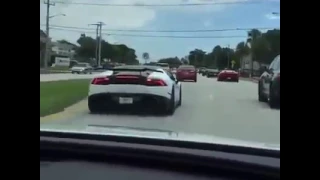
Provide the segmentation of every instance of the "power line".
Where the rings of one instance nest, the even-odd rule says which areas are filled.
[[[274,27],[255,27],[253,28],[237,28],[219,29],[205,29],[187,30],[142,30],[118,29],[103,29],[104,31],[123,32],[215,32],[234,31],[248,31],[254,29],[264,30],[273,29],[278,29]],[[94,30],[90,28],[85,28],[70,26],[51,25],[50,27],[59,28],[64,28],[80,30]],[[40,24],[41,26],[44,24]]]
[[[76,5],[80,5],[99,6],[104,6],[123,7],[166,7],[170,7],[177,6],[181,7],[186,6],[206,6],[221,5],[225,5],[244,4],[258,4],[263,3],[268,1],[259,0],[251,1],[242,0],[244,1],[230,2],[216,2],[198,3],[186,3],[168,4],[146,4],[142,3],[126,4],[105,3],[94,3],[76,2],[71,2],[55,1],[56,4]]]
[[[167,35],[163,36],[151,35],[131,34],[123,34],[105,33],[101,33],[108,36],[110,35],[115,36],[138,37],[144,38],[142,37],[149,38],[172,38],[189,39],[213,39],[230,38],[247,38],[247,36],[171,36]],[[64,29],[56,28],[52,27],[51,29],[54,30],[66,31],[82,33],[95,34],[95,32],[88,32],[76,30],[68,29]]]

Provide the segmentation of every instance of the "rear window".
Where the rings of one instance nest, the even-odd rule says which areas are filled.
[[[147,76],[154,72],[163,73],[162,71],[157,71],[157,70],[152,68],[143,70],[138,68],[138,69],[134,67],[133,68],[129,68],[123,67],[123,70],[120,66],[119,68],[114,68],[113,71],[113,75],[136,75]]]
[[[164,67],[169,67],[169,64],[160,63],[156,65],[159,65],[157,66]]]
[[[79,64],[81,63],[74,65],[74,67],[87,67],[89,65],[87,64],[81,64],[83,63]]]
[[[193,66],[181,66],[177,69],[190,69],[194,70],[196,68]]]

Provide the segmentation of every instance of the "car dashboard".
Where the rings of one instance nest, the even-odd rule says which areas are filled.
[[[48,137],[40,137],[40,180],[73,179],[82,180],[119,179],[160,180],[183,179],[181,180],[232,179],[243,179],[247,180],[254,179],[280,179],[280,157],[268,157],[207,150],[192,149],[183,147],[173,147],[162,144],[160,145],[135,143],[121,140],[117,138],[106,141],[87,139],[83,139]]]

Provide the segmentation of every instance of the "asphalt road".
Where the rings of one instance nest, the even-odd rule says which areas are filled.
[[[74,115],[66,117],[60,117],[60,120],[45,121],[40,123],[41,127],[46,128],[57,128],[61,127],[71,129],[85,128],[88,125],[105,125],[128,126],[144,128],[153,128],[190,133],[205,134],[237,139],[270,143],[280,143],[280,109],[270,109],[266,103],[258,102],[257,95],[257,84],[253,82],[243,80],[238,83],[226,82],[217,82],[215,78],[207,78],[198,76],[198,83],[188,82],[183,82],[183,99],[182,106],[177,109],[174,115],[170,116],[151,116],[115,114],[103,115],[89,115],[85,100],[79,111],[71,111]],[[64,79],[91,77],[92,75],[70,75],[66,76],[64,74]],[[49,77],[43,78],[43,81],[62,77],[56,74]]]

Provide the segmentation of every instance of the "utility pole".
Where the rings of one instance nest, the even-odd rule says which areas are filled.
[[[43,3],[47,5],[46,8],[47,12],[46,10],[46,35],[47,33],[46,48],[44,62],[44,68],[47,68],[48,64],[48,62],[50,59],[50,55],[51,51],[49,41],[50,43],[49,38],[50,40],[49,28],[50,12],[50,7],[55,5],[55,3],[51,3],[50,0],[48,0]]]
[[[99,59],[98,61],[99,57],[99,45],[98,41],[99,33],[99,27],[97,24],[96,31],[96,43],[95,56],[97,65],[99,65]]]
[[[228,46],[227,53],[227,67],[229,70],[230,66],[230,46],[229,44],[228,44],[227,48]]]
[[[217,55],[218,54],[214,53],[215,54],[214,59],[214,67],[217,68],[218,68],[218,62]]]
[[[101,22],[99,22],[99,43],[98,56],[99,54],[98,59],[98,66],[102,65],[101,64],[101,50],[102,36],[102,25],[105,25]]]
[[[246,40],[250,43],[251,53],[251,70],[250,77],[253,77],[254,69],[253,62],[254,64],[254,55],[252,49],[252,44],[254,40],[254,36],[253,36],[252,32],[248,32],[248,40]]]
[[[101,51],[102,35],[102,27],[104,24],[103,22],[99,22],[94,24],[90,24],[88,25],[92,25],[96,26],[96,54],[95,52],[97,64],[99,67],[101,63]]]

